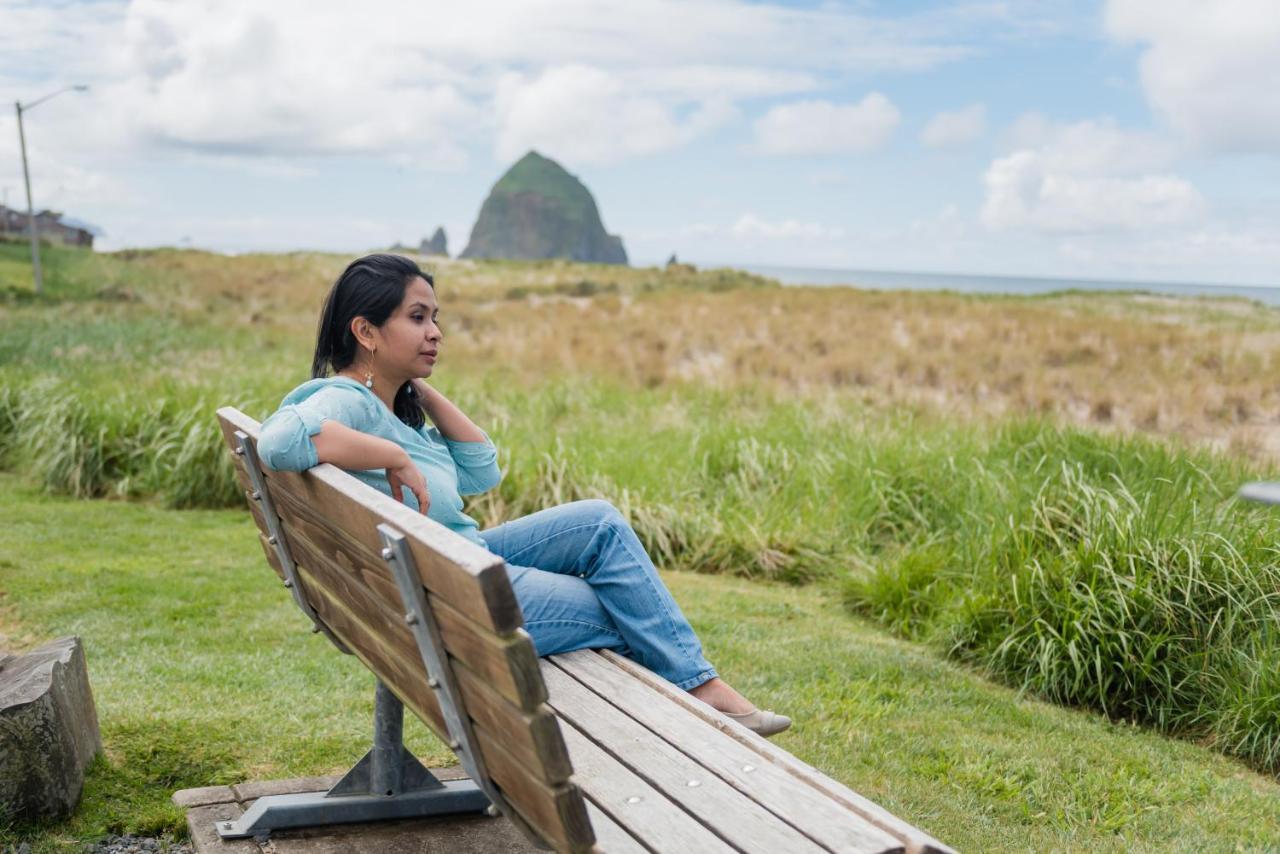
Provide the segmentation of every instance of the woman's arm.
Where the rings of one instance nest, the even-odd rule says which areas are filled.
[[[402,487],[407,488],[416,496],[421,514],[426,514],[430,505],[430,497],[425,479],[404,448],[392,441],[358,431],[334,420],[328,420],[322,423],[321,430],[312,437],[320,463],[330,463],[347,470],[384,469],[393,496],[403,501]]]
[[[404,500],[402,488],[408,488],[417,498],[420,511],[426,514],[430,500],[425,479],[404,448],[391,441],[368,434],[348,424],[362,425],[366,420],[362,409],[366,404],[357,391],[329,387],[296,404],[284,405],[261,425],[257,450],[267,467],[277,471],[303,471],[321,463],[330,463],[347,470],[384,469],[393,497]]]
[[[325,420],[321,426],[320,431],[312,437],[317,453],[319,463],[330,463],[347,470],[380,469],[399,466],[408,460],[408,454],[401,446],[389,440],[356,430],[336,420]]]
[[[487,442],[486,435],[462,411],[439,392],[419,378],[412,381],[419,400],[427,416],[445,439],[460,442]]]

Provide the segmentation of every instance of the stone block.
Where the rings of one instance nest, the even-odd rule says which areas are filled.
[[[88,677],[85,653],[78,637],[63,637],[25,654],[0,657],[0,822],[67,816],[79,802],[87,766],[101,747],[101,737]]]

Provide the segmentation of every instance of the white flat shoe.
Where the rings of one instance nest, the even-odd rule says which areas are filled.
[[[750,712],[737,714],[724,712],[723,714],[764,737],[768,737],[784,731],[789,728],[792,722],[789,717],[765,710],[756,709]]]

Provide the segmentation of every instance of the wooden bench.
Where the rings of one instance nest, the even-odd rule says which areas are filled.
[[[259,464],[256,449],[260,424],[233,408],[222,408],[218,416],[270,564],[319,632],[356,657],[378,677],[374,747],[331,792],[260,799],[240,820],[217,825],[223,837],[261,836],[285,827],[487,809],[504,814],[535,843],[558,851],[947,852],[946,846],[627,659],[606,651],[581,651],[538,660],[501,559],[329,464],[302,473],[274,472]],[[440,783],[399,742],[403,703],[455,751],[470,780]]]

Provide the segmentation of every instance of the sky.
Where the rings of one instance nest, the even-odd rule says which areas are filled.
[[[454,255],[464,247],[484,197],[502,172],[530,148],[556,160],[592,190],[608,231],[621,235],[633,264],[661,263],[671,254],[699,264],[772,265],[1240,284],[1280,283],[1280,0],[1169,0],[781,3],[728,0],[475,0],[465,3],[285,0],[82,2],[0,0],[0,103],[29,102],[68,85],[89,84],[89,92],[61,94],[24,114],[35,202],[100,228],[99,249],[173,244],[231,252],[312,249],[355,253],[400,242],[413,245],[443,224]],[[0,108],[0,201],[25,208],[15,113]]]

